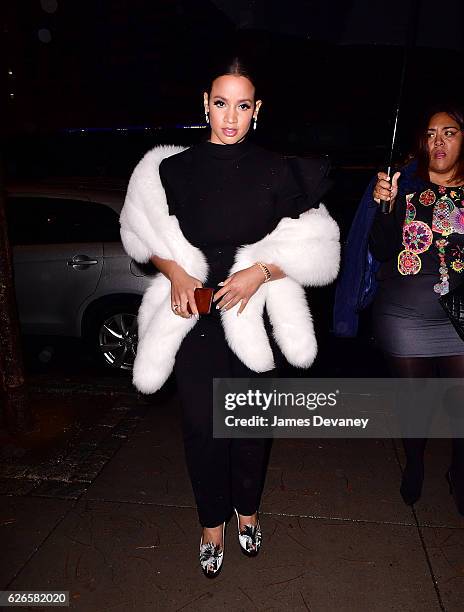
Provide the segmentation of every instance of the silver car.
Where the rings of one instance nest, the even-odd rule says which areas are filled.
[[[124,253],[119,234],[119,215],[125,195],[125,184],[112,182],[79,179],[69,180],[34,184],[12,185],[7,189],[7,213],[10,241],[13,247],[16,292],[21,328],[24,334],[71,336],[83,338],[101,362],[113,368],[130,370],[133,364],[137,341],[136,315],[142,296],[155,269],[138,265]]]

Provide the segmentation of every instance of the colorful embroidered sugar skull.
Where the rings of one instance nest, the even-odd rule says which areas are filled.
[[[422,253],[428,249],[432,243],[433,237],[432,231],[426,223],[419,221],[411,221],[411,222],[403,226],[403,245],[410,251],[417,254]]]
[[[455,207],[450,213],[450,217],[449,218],[451,227],[453,232],[460,234],[464,234],[464,208]]]
[[[464,261],[460,260],[453,260],[451,264],[451,268],[456,272],[461,273],[464,269]]]
[[[415,219],[416,215],[416,209],[414,205],[409,201],[408,200],[406,207],[406,215],[405,220],[406,224],[410,223]]]
[[[435,203],[436,199],[436,196],[433,190],[429,189],[427,189],[427,190],[421,193],[419,197],[419,202],[425,206],[429,206]]]
[[[452,231],[450,219],[451,210],[454,209],[454,203],[448,198],[442,198],[436,202],[433,211],[432,226],[432,230],[443,235],[449,235]]]
[[[421,268],[421,261],[418,255],[407,249],[405,249],[399,253],[398,258],[398,271],[403,275],[413,275],[418,274]]]

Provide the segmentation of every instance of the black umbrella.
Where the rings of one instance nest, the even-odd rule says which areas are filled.
[[[284,3],[279,0],[237,0],[232,3],[225,0],[212,0],[217,7],[221,9],[240,31],[265,31],[293,37],[309,44],[321,43],[350,46],[366,46],[366,55],[378,51],[383,47],[403,48],[400,70],[389,64],[378,64],[378,72],[384,75],[384,90],[396,90],[396,103],[392,113],[393,125],[386,165],[390,173],[398,132],[398,121],[404,102],[405,87],[408,75],[413,77],[411,66],[412,50],[426,54],[426,63],[433,54],[435,49],[450,53],[464,51],[464,39],[462,31],[464,4],[461,0],[443,0],[438,4],[431,0],[391,0],[387,1],[357,0],[343,2],[326,0],[288,0]],[[381,103],[386,94],[380,92],[376,103]],[[437,74],[436,88],[444,86]]]
[[[463,50],[462,29],[463,3],[459,0],[441,0],[439,6],[435,0],[387,0],[291,0],[234,0],[211,0],[234,24],[237,29],[242,30],[250,29],[271,31],[310,39],[349,45],[369,44],[382,45],[405,45],[411,20],[415,21],[417,28],[417,37],[416,44],[420,46]]]
[[[455,0],[443,0],[439,6],[431,0],[411,0],[405,11],[401,2],[389,2],[388,10],[379,12],[379,3],[368,3],[363,0],[357,0],[347,22],[343,43],[348,44],[355,42],[372,43],[383,41],[389,44],[403,45],[404,51],[398,89],[397,103],[395,108],[392,135],[386,166],[387,174],[391,176],[397,136],[398,121],[404,93],[406,76],[409,66],[411,50],[416,47],[430,47],[440,49],[449,49],[462,52],[464,48],[464,40],[462,28],[463,3]],[[379,28],[359,28],[362,19],[372,23],[378,22]],[[388,214],[390,207],[388,201],[381,201],[382,212]]]

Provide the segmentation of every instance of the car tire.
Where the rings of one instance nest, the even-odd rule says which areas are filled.
[[[140,304],[140,299],[133,297],[120,299],[115,302],[103,304],[91,310],[86,316],[83,327],[83,339],[89,347],[98,364],[113,371],[132,371],[137,347],[137,314]]]

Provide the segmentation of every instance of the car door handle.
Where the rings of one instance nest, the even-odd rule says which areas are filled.
[[[72,266],[84,266],[95,265],[99,263],[100,262],[96,259],[92,259],[88,257],[85,255],[77,255],[72,258],[72,259],[67,261],[67,265]]]

